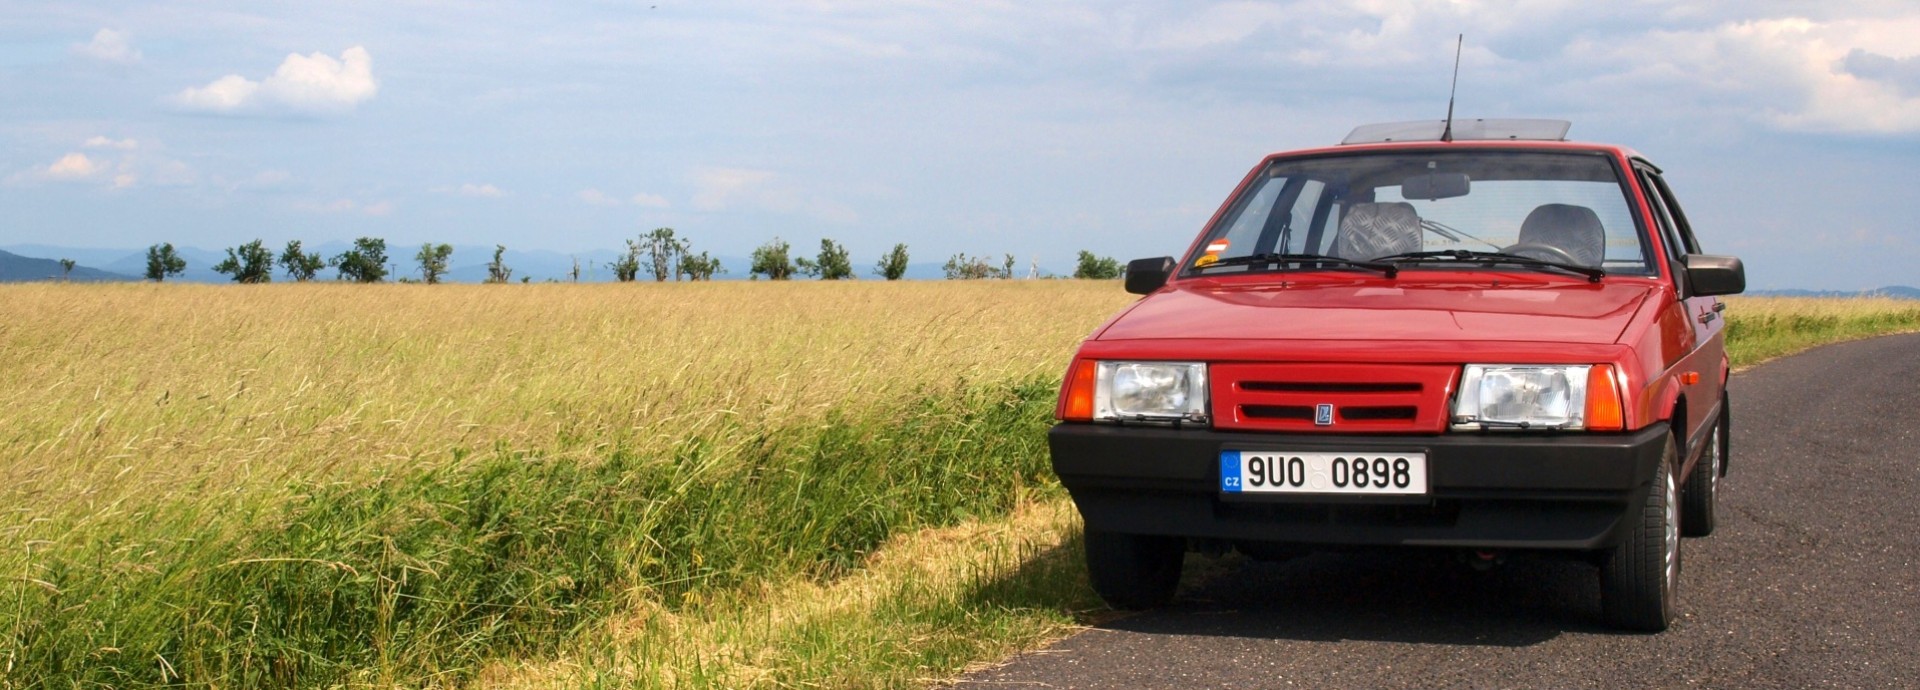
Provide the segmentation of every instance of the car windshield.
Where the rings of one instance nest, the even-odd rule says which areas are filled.
[[[1601,152],[1440,151],[1413,153],[1363,153],[1277,161],[1266,167],[1232,204],[1187,266],[1189,275],[1282,270],[1360,270],[1352,262],[1389,262],[1403,269],[1444,268],[1451,270],[1546,270],[1557,264],[1610,275],[1652,275],[1655,271],[1616,166]],[[1314,262],[1312,256],[1332,257],[1343,262]]]

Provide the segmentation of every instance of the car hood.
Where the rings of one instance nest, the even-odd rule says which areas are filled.
[[[1117,318],[1096,337],[1102,341],[1140,339],[1216,339],[1406,341],[1482,341],[1614,344],[1654,287],[1644,284],[1611,281],[1602,283],[1500,281],[1462,282],[1417,282],[1403,279],[1327,282],[1290,282],[1238,285],[1199,281],[1179,284],[1145,298]]]

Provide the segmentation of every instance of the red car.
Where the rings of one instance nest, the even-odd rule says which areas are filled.
[[[1718,481],[1727,470],[1729,410],[1721,296],[1744,290],[1744,268],[1737,258],[1704,254],[1661,170],[1629,148],[1565,141],[1566,121],[1478,120],[1374,125],[1356,129],[1341,146],[1274,154],[1251,171],[1183,256],[1132,261],[1125,277],[1127,290],[1144,296],[1086,338],[1069,367],[1049,439],[1053,467],[1084,517],[1088,568],[1095,590],[1115,608],[1148,608],[1170,600],[1188,550],[1231,547],[1256,557],[1291,554],[1319,545],[1452,548],[1485,563],[1514,551],[1588,558],[1599,568],[1604,621],[1626,630],[1663,631],[1673,619],[1682,537],[1711,534]]]

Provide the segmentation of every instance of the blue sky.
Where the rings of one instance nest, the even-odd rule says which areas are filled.
[[[1458,99],[1461,116],[1570,118],[1573,138],[1629,144],[1664,166],[1708,250],[1744,256],[1754,288],[1857,289],[1920,281],[1920,193],[1920,8],[1908,1],[1802,2],[1352,1],[1071,3],[925,0],[773,2],[250,2],[82,3],[0,1],[0,246],[142,247],[159,241],[216,249],[257,238],[315,244],[371,234],[402,248],[428,241],[574,252],[613,248],[651,227],[672,226],[715,254],[738,256],[777,235],[804,249],[833,237],[866,263],[899,241],[919,260],[939,262],[954,253],[1003,255],[1065,268],[1080,248],[1125,259],[1179,252],[1250,166],[1268,151],[1335,143],[1355,124],[1442,116],[1455,34],[1468,34]]]

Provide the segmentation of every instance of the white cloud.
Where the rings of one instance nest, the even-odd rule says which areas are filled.
[[[620,200],[594,188],[587,188],[576,193],[576,197],[587,204],[597,206],[620,206]]]
[[[636,193],[624,199],[615,196],[604,192],[596,188],[588,188],[579,191],[575,195],[577,199],[590,205],[608,207],[622,206],[627,204],[648,208],[671,208],[671,202],[663,196],[644,192]]]
[[[464,183],[458,186],[439,186],[428,190],[436,193],[449,194],[468,197],[485,198],[496,198],[505,196],[506,192],[491,184]]]
[[[1604,87],[1603,93],[1639,92],[1641,98],[1686,104],[1716,116],[1751,120],[1782,130],[1862,134],[1900,134],[1920,132],[1920,95],[1911,90],[1906,67],[1913,56],[1910,37],[1920,34],[1920,16],[1886,19],[1865,19],[1825,22],[1796,18],[1730,22],[1693,31],[1652,31],[1631,40],[1600,44],[1588,41],[1568,48],[1576,57],[1593,61],[1610,60],[1637,66],[1614,75],[1591,79],[1590,85]]]
[[[294,204],[295,209],[303,211],[319,213],[359,213],[370,216],[383,216],[390,215],[396,207],[392,201],[381,201],[365,204],[349,198],[340,198],[333,201],[320,203],[312,202],[299,202]]]
[[[86,140],[82,145],[88,148],[101,148],[123,150],[132,150],[138,148],[138,141],[132,138],[116,140],[103,136],[95,136]]]
[[[1906,97],[1920,97],[1920,55],[1896,58],[1856,48],[1847,55],[1840,65],[1846,72],[1862,78],[1882,82],[1893,87]]]
[[[259,90],[260,84],[236,75],[228,75],[200,88],[191,88],[184,90],[175,96],[175,103],[189,109],[218,112],[233,111],[255,103],[254,96]]]
[[[102,27],[89,42],[71,45],[71,50],[74,54],[101,61],[123,64],[138,63],[142,57],[141,52],[128,44],[126,33]]]
[[[20,171],[6,177],[4,181],[8,186],[40,182],[80,182],[94,179],[112,167],[105,161],[97,160],[81,152],[69,152],[51,163]]]
[[[75,152],[67,154],[45,168],[43,175],[45,179],[60,180],[64,181],[85,179],[93,176],[103,170],[104,166],[82,153]]]
[[[694,179],[696,190],[691,201],[697,209],[712,211],[724,209],[746,198],[760,193],[765,184],[774,178],[774,173],[768,171],[736,168],[709,168],[695,172]]]
[[[1856,134],[1909,134],[1920,132],[1920,56],[1912,38],[1920,35],[1920,14],[1910,2],[1814,4],[1763,1],[1736,3],[1595,3],[1567,0],[1492,3],[1451,0],[1295,0],[1288,2],[1224,2],[1149,11],[1117,32],[1137,57],[1129,59],[1168,93],[1192,93],[1229,102],[1281,98],[1300,103],[1333,96],[1396,113],[1430,100],[1444,106],[1455,33],[1466,31],[1460,86],[1461,107],[1473,115],[1554,115],[1634,121],[1654,118],[1722,131],[1742,121],[1768,129]]]
[[[133,139],[116,140],[103,136],[93,136],[81,144],[94,153],[74,151],[64,154],[52,163],[16,173],[4,179],[7,184],[34,182],[99,182],[114,190],[133,187],[143,182],[160,186],[185,186],[198,182],[198,175],[189,165],[161,154],[162,147],[150,142],[144,145]]]
[[[202,87],[185,89],[174,96],[173,101],[181,107],[205,112],[230,113],[277,109],[311,113],[344,111],[374,97],[378,91],[378,83],[372,75],[370,54],[364,47],[355,46],[344,51],[339,60],[318,51],[310,55],[289,54],[273,74],[257,82],[236,74],[224,76]]]
[[[828,222],[844,224],[857,222],[860,216],[854,209],[831,199],[795,188],[787,184],[773,171],[723,167],[700,169],[693,174],[695,189],[692,201],[696,208],[707,211],[718,211],[744,207],[789,214],[801,214]]]
[[[1274,23],[1285,22],[1290,14],[1297,17],[1299,12],[1283,6],[1248,2],[1235,2],[1210,6],[1187,20],[1173,23],[1167,28],[1154,34],[1147,42],[1149,47],[1173,50],[1192,50],[1227,44],[1236,44]]]

